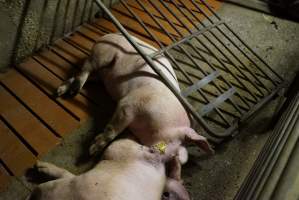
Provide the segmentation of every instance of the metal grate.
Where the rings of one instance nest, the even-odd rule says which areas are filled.
[[[212,140],[218,141],[230,136],[236,131],[240,122],[244,122],[248,118],[274,96],[280,88],[283,81],[281,77],[238,36],[214,11],[220,5],[216,1],[210,0],[212,7],[202,0],[120,0],[120,4],[113,6],[109,11],[100,0],[95,0],[96,4],[103,10],[108,23],[113,23],[117,28],[106,32],[119,30],[135,48],[145,60],[162,78],[165,83],[172,91],[190,113],[205,130]],[[183,92],[178,92],[168,79],[156,66],[154,61],[161,55],[165,55],[171,62],[174,68]],[[160,50],[147,56],[130,35],[136,36]],[[99,23],[99,28],[104,29]]]

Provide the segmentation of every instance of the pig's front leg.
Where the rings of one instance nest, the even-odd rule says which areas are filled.
[[[174,158],[167,163],[167,177],[168,177],[175,180],[180,181],[181,179],[181,163],[178,155],[177,154]]]
[[[106,126],[103,133],[99,134],[95,139],[89,150],[90,154],[93,155],[100,152],[112,141],[123,131],[126,129],[133,120],[134,116],[134,109],[129,105],[120,101],[118,104],[113,116],[109,123]]]
[[[64,169],[60,168],[53,164],[45,162],[39,161],[38,160],[35,166],[38,171],[47,175],[51,176],[51,177],[56,179],[65,178],[70,178],[76,176],[74,175],[68,171]]]

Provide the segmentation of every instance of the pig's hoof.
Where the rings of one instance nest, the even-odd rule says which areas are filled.
[[[107,143],[101,133],[100,135],[99,135],[95,138],[95,142],[91,145],[89,149],[89,153],[91,156],[95,156],[96,154],[101,153],[102,150],[106,147]]]
[[[105,145],[101,144],[92,144],[90,148],[89,149],[89,154],[92,156],[94,156],[99,153],[104,149]]]
[[[56,91],[55,96],[59,97],[63,95],[67,92],[68,88],[68,86],[64,84],[60,86],[59,86]]]
[[[37,171],[45,174],[49,174],[53,165],[49,163],[41,161],[37,161],[37,164],[36,162],[35,167]]]

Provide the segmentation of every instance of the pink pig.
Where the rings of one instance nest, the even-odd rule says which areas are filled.
[[[98,163],[94,168],[87,172],[77,176],[67,171],[52,164],[38,161],[35,168],[40,172],[47,174],[55,179],[41,184],[37,186],[26,200],[55,200],[62,199],[66,200],[70,199],[75,200],[165,200],[188,200],[190,199],[184,187],[175,180],[167,179],[165,171],[165,163],[173,159],[179,146],[179,143],[170,143],[166,148],[165,153],[162,153],[156,149],[141,145],[134,141],[129,139],[120,139],[113,142],[105,151],[103,155],[103,160]]]
[[[116,110],[112,118],[105,128],[103,133],[98,135],[90,149],[91,155],[101,150],[111,141],[119,135],[122,131],[128,127],[141,144],[148,146],[154,145],[162,141],[167,143],[174,142],[179,142],[182,144],[185,142],[193,142],[208,153],[213,152],[205,137],[198,134],[190,127],[190,120],[186,111],[180,102],[165,84],[161,80],[161,79],[142,58],[125,38],[120,34],[107,34],[100,39],[94,46],[90,57],[86,60],[80,73],[76,76],[71,78],[59,87],[56,92],[58,96],[65,94],[73,95],[77,94],[87,80],[91,73],[97,77],[99,76],[104,83],[107,90],[114,100],[118,102]],[[170,63],[163,55],[153,60],[156,64],[166,75],[171,82],[175,85],[177,90],[180,90],[175,73]],[[158,50],[135,37],[134,39],[148,55]],[[188,157],[187,150],[181,145],[178,155],[178,159],[181,163],[185,163]]]

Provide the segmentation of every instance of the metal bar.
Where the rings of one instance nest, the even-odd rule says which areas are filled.
[[[184,48],[179,45],[176,46],[181,49],[184,53],[193,63],[197,68],[201,70],[203,74],[207,75],[208,74],[203,71],[202,71],[200,67],[196,61],[194,59]],[[161,24],[151,15],[150,15],[152,18],[159,26],[172,40],[172,41],[177,42],[175,38],[169,34]],[[217,107],[216,109],[215,109],[217,113],[226,124],[228,125],[230,124],[229,121],[227,121],[225,117],[222,113]],[[203,92],[199,89],[198,90],[198,91],[203,98],[209,103],[209,100]],[[182,68],[179,67],[180,71],[182,71],[186,78],[193,84],[195,84],[194,83],[182,69]],[[213,84],[218,90],[219,91],[221,92],[220,88]],[[144,6],[143,9],[146,9]],[[148,11],[147,13],[149,13]],[[170,57],[169,55],[168,57]],[[238,111],[240,111],[239,109]]]
[[[148,33],[155,39],[162,48],[165,46],[161,43],[159,41],[154,35],[147,27],[139,17],[135,15],[135,14],[127,5],[123,0],[120,0],[120,1],[124,7],[125,6],[127,10],[131,13],[142,26],[146,31]],[[169,33],[153,16],[151,16],[154,20],[159,26],[167,35],[172,41],[176,42],[176,39],[172,36]],[[178,46],[193,63],[196,66],[200,69],[200,67],[190,54],[182,47],[178,45]],[[216,108],[215,110],[226,124],[229,125],[229,123],[224,116],[220,110]],[[188,76],[183,69],[178,66],[178,67],[188,80],[191,84],[195,84],[194,83]],[[198,91],[205,100],[209,103],[209,101],[205,94],[199,89]],[[172,57],[166,50],[165,54],[166,56],[171,57]],[[138,1],[137,1],[137,2],[141,3]],[[174,60],[173,58],[172,60]]]
[[[85,21],[85,17],[87,8],[88,0],[84,0],[84,5],[82,11],[81,19],[80,24],[83,24]]]
[[[90,53],[81,47],[76,43],[70,39],[69,38],[65,38],[62,40],[73,46],[82,52],[86,55],[89,56],[90,54]]]
[[[283,85],[282,85],[278,87],[272,91],[269,95],[262,99],[259,103],[254,105],[251,110],[242,117],[240,121],[241,123],[244,122],[249,119],[252,115],[254,113],[261,108],[268,102],[269,102],[270,99],[274,98],[281,89]]]
[[[179,35],[180,33],[180,36],[183,36],[180,31],[179,32],[175,25],[169,20],[168,19],[164,14],[164,13],[160,11],[160,10],[156,5],[151,2],[153,1],[149,1],[152,5],[164,18]],[[237,110],[238,112],[242,114],[242,112],[238,105],[235,104],[232,99],[230,101]],[[211,63],[200,54],[202,58],[204,58],[206,63],[208,63],[212,70],[216,70]],[[237,95],[248,107],[248,108],[250,107],[243,97],[241,95],[237,94]],[[155,19],[146,8],[147,7],[142,6],[145,11],[150,14],[153,19]],[[192,37],[192,35],[196,35],[196,31],[195,33],[191,33],[191,36],[187,36],[188,39],[191,39]],[[230,87],[233,87],[224,79],[223,79],[226,84]],[[204,71],[199,68],[204,75],[208,75]],[[216,84],[214,84],[217,89],[221,92],[222,92],[220,88],[218,88]],[[162,51],[164,52],[164,49],[168,48],[167,47],[161,50]],[[179,42],[175,43],[173,43],[179,45]],[[200,31],[199,31],[197,32],[202,32]],[[205,28],[204,30],[206,30]],[[174,46],[176,46],[175,44]]]
[[[235,87],[241,90],[247,91],[246,90],[238,85],[233,83],[232,84],[226,80],[226,79],[221,76],[220,75],[220,80],[221,80],[230,88],[234,86]],[[240,98],[243,103],[248,107],[246,108],[243,107],[244,106],[238,105],[238,107],[240,106],[244,108],[243,109],[247,111],[251,108],[250,107],[247,101],[238,93],[236,93],[236,96]],[[206,61],[204,62],[208,63],[212,70],[217,70],[207,59],[202,56],[202,58]],[[178,61],[181,62],[186,65],[188,63],[186,63],[182,61]],[[200,60],[200,58],[194,56],[195,58]],[[253,101],[249,99],[248,101]],[[256,102],[251,102],[254,103]]]
[[[58,0],[55,11],[54,18],[52,26],[52,29],[51,34],[48,41],[48,44],[51,43],[55,42],[53,41],[55,36],[55,33],[57,29],[56,28],[57,26],[56,25],[58,21],[59,13],[59,9],[61,5],[61,1],[63,0]]]
[[[172,3],[173,4],[178,8],[178,9],[188,20],[189,21],[198,29],[199,29],[189,16],[183,11],[182,10],[175,2],[174,0]],[[262,97],[264,96],[263,92],[261,91],[259,87],[258,87],[249,79],[246,80],[249,82],[261,93]],[[203,34],[208,41],[212,43],[222,55],[226,55],[212,42],[211,42],[209,38],[204,34]],[[219,39],[217,39],[231,54],[235,57],[236,57],[226,45]],[[239,73],[246,77],[246,75],[237,67],[235,67],[236,71],[237,69]],[[218,38],[212,31],[208,31],[216,38]],[[187,11],[193,15],[193,13],[187,8],[185,9],[189,10]],[[200,25],[201,23],[204,27],[205,25],[200,21],[199,19]],[[225,56],[228,59],[232,62],[230,58]],[[182,2],[179,0],[178,0],[178,1]],[[219,28],[217,27],[216,27],[217,29]],[[245,65],[244,66],[245,68]]]
[[[219,71],[215,71],[213,72],[209,75],[200,80],[196,83],[186,89],[186,90],[181,92],[184,97],[187,97],[188,96],[195,91],[200,88],[201,88],[216,78],[220,75]]]
[[[135,14],[127,5],[123,0],[120,0],[121,4],[125,6],[127,10],[131,13],[131,15],[135,17],[135,18],[138,22],[144,29],[152,38],[150,39],[154,39],[157,44],[162,48],[165,46],[160,42],[160,41],[147,27],[140,18],[136,15]]]
[[[158,11],[167,21],[176,31],[180,36],[183,36],[171,22],[171,21],[167,19],[163,13],[154,5],[155,9],[158,10]],[[243,113],[237,104],[236,105],[232,99],[229,100],[229,101],[236,110],[241,114]],[[201,57],[205,59],[205,63],[206,61],[214,71],[215,69],[208,60],[207,60],[202,56]],[[223,92],[222,91],[215,83],[213,84],[219,92]],[[144,10],[151,15],[151,16],[155,21],[155,19],[145,7],[143,7]],[[207,75],[207,73],[202,70],[201,69],[198,65],[198,69],[205,75]],[[242,98],[240,99],[245,102],[247,102]],[[194,34],[191,34],[191,37],[195,34],[197,33],[192,33]],[[192,39],[189,37],[187,36],[188,39]],[[162,28],[160,24],[160,26],[163,30],[163,26]],[[231,84],[226,83],[229,85]],[[238,95],[238,96],[242,97],[239,95]]]
[[[190,54],[182,47],[179,49],[183,50],[184,54],[188,56],[187,57],[192,61],[192,63],[200,69],[200,66],[198,64]],[[230,124],[229,121],[228,122],[222,113],[218,108],[215,108],[215,109],[217,113],[228,126]],[[208,103],[210,103],[209,99],[207,98],[203,92],[202,93],[200,89],[198,89],[198,93],[199,91],[201,95],[205,98]],[[194,82],[190,79],[192,84],[194,84]]]
[[[236,91],[236,89],[234,88],[230,88],[230,89],[211,102],[211,103],[202,107],[199,112],[199,115],[203,116],[212,111],[212,110],[217,108],[220,104],[224,102],[232,96]]]
[[[191,33],[192,33],[191,31],[179,17],[177,17],[177,15],[169,8],[168,7],[163,1],[164,0],[159,0],[161,4],[163,4],[164,7],[178,20],[181,24],[183,26]],[[231,74],[242,86],[242,87],[246,88],[246,90],[254,99],[256,103],[257,101],[257,99],[255,95],[251,93],[251,92],[247,87],[247,86],[242,83],[244,82],[242,82],[238,79],[239,78],[235,76],[234,73],[232,73],[224,64],[223,67],[225,67]],[[223,64],[213,52],[205,45],[201,42],[199,38],[195,38],[208,50],[209,50],[210,53],[214,55],[215,59],[220,63]],[[183,15],[185,14],[183,13],[182,13]],[[205,34],[204,37],[206,37]],[[217,45],[216,48],[218,48]],[[213,42],[212,44],[214,45]],[[219,49],[218,50],[219,52]],[[221,53],[221,50],[220,51]]]
[[[191,47],[197,54],[201,56],[201,58],[205,60],[205,61],[210,67],[211,68],[214,70],[216,70],[214,66],[210,63],[208,59],[207,59],[199,52],[197,48],[195,48],[191,42],[188,42],[188,43]],[[238,105],[239,104],[237,104],[232,100],[234,99],[229,99],[229,103],[230,101],[231,103],[236,110],[241,114],[243,114],[243,113]],[[246,106],[247,104],[248,108],[249,108],[248,104],[245,103],[247,103],[243,97],[238,93],[236,93],[236,97],[237,95]],[[232,85],[222,77],[222,79],[226,84],[228,87],[232,87]],[[216,85],[215,83],[215,87],[217,87]],[[220,90],[221,92],[221,89],[217,89]]]
[[[202,87],[202,91],[216,98],[218,95],[215,94],[211,92],[210,91],[203,88]],[[194,97],[190,96],[188,97],[194,100],[194,101],[198,101],[199,103],[206,104],[206,102],[201,100],[201,99],[196,98],[193,96]],[[226,113],[227,114],[236,118],[240,118],[239,117],[228,111],[226,111],[221,109],[221,111]],[[205,77],[200,77],[195,75],[188,72],[186,72],[188,75],[193,77],[199,80],[200,79],[201,79]],[[189,82],[185,81],[181,79],[179,79],[179,82],[184,84],[189,85]],[[243,110],[247,111],[249,110],[243,107],[244,106],[239,105],[240,109],[242,107]],[[174,66],[174,69],[178,71],[179,71],[179,69]],[[238,95],[238,93],[235,94]],[[220,77],[221,79],[221,76]]]
[[[170,59],[185,77],[189,82],[190,84],[194,84],[194,82],[192,80],[187,74],[184,69],[179,66],[176,62],[174,58],[169,54],[167,53],[169,52],[165,52],[166,56]],[[206,102],[204,103],[208,104],[210,103],[209,99],[206,96],[203,91],[199,88],[197,90],[202,97],[203,97]],[[217,113],[226,124],[227,125],[229,125],[229,123],[225,118],[221,111],[217,108],[216,111]]]
[[[236,77],[235,76],[221,61],[206,45],[204,45],[199,38],[196,38],[198,42],[199,42],[214,56],[216,60],[224,66],[232,75],[242,86],[245,90],[247,92],[254,98],[256,104],[257,100],[257,99],[243,83]],[[191,32],[188,27],[183,23],[185,22],[182,22],[180,18],[178,18],[176,14],[170,9],[167,6],[163,1],[160,1],[161,5],[162,3],[164,7],[181,23],[182,27],[183,25],[191,34]],[[243,98],[242,100],[242,101],[247,103],[245,103],[249,108],[250,106]],[[162,13],[161,13],[162,15],[164,14]]]
[[[229,52],[247,71],[255,78],[258,83],[260,83],[263,88],[268,92],[270,92],[270,91],[256,76],[246,65],[246,64],[239,59],[223,42],[219,39],[219,40],[217,39]],[[191,1],[194,6],[196,6],[197,9],[201,10],[202,13],[204,13],[199,6],[194,3],[194,1]],[[199,19],[198,19],[196,15],[195,15],[191,12],[192,15],[199,21],[201,20]],[[210,33],[216,38],[219,38],[211,31]],[[227,37],[231,43],[234,42],[230,39],[232,38]],[[216,27],[217,30],[222,30],[218,27]],[[207,26],[202,23],[201,23],[204,27]],[[261,93],[262,95],[263,93],[263,92],[259,90]],[[243,74],[246,78],[245,74],[242,73],[242,76]],[[253,82],[250,83],[253,84],[255,86]],[[186,7],[184,3],[183,5]],[[180,0],[179,0],[180,2],[182,1]],[[225,35],[224,32],[223,34]],[[238,50],[240,50],[239,48]],[[250,80],[249,78],[248,80]],[[241,70],[240,71],[241,73]]]
[[[223,23],[224,22],[219,22],[219,23],[211,25],[212,26],[208,26],[191,34],[186,37],[185,37],[182,39],[173,43],[162,49],[150,55],[151,57],[155,57],[156,56],[164,53],[164,52],[169,50],[189,40],[191,40],[191,39],[200,35],[207,31],[208,31],[213,28]]]
[[[76,20],[79,4],[79,2],[81,1],[77,0],[76,1],[75,6],[72,19],[71,30],[75,30],[74,29],[76,25],[75,22],[76,24]]]
[[[69,31],[66,30],[67,22],[67,17],[69,9],[70,1],[71,0],[67,0],[66,6],[64,12],[64,21],[63,30],[63,34],[65,34]]]
[[[100,0],[94,0],[99,7],[100,8],[107,14],[115,25],[129,42],[136,50],[142,57],[152,68],[157,74],[161,76],[163,81],[175,95],[178,99],[184,106],[194,117],[202,126],[207,132],[209,134],[217,138],[219,138],[219,136],[213,132],[210,128],[205,122],[203,118],[197,114],[193,108],[187,101],[179,92],[176,88],[168,79],[165,75],[155,64],[150,57],[148,57],[145,53],[131,37],[124,27],[123,27],[107,8],[105,6]]]
[[[94,0],[90,0],[89,14],[89,18],[88,16],[89,20],[90,22],[93,18],[93,15],[94,3],[93,4]]]
[[[48,0],[47,0],[45,1],[44,2],[42,8],[40,12],[41,12],[40,14],[38,26],[37,36],[36,37],[34,47],[34,51],[35,51],[40,47],[38,47],[40,39],[41,33],[42,33],[42,29],[44,24],[44,17],[45,11],[48,5]]]
[[[265,179],[273,168],[273,163],[275,163],[281,151],[281,147],[286,143],[286,140],[289,136],[291,132],[290,129],[298,119],[299,102],[298,100],[299,94],[292,102],[285,112],[275,128],[271,137],[267,141],[257,159],[254,165],[234,199],[237,200],[242,199],[256,199],[257,195],[259,195],[261,189],[264,185],[264,181]]]
[[[249,47],[235,32],[225,23],[225,26],[245,47],[257,58],[275,75],[277,76],[280,81],[280,84],[283,80],[282,77],[273,70],[264,60]],[[221,19],[217,13],[207,4],[202,0],[198,0],[204,5],[205,5],[212,14],[219,20],[221,20]],[[271,81],[272,79],[268,76],[270,75],[266,74],[255,62],[255,65],[259,71],[269,78]],[[245,52],[243,52],[240,48],[239,50],[244,54],[242,55],[247,56]],[[277,86],[277,84],[274,80],[273,84],[276,86]],[[208,15],[207,18],[211,21],[210,17]],[[233,44],[238,48],[238,44],[237,46],[234,42]],[[223,34],[226,36],[224,33]],[[193,1],[195,0],[191,0]],[[204,11],[203,13],[205,13]]]

